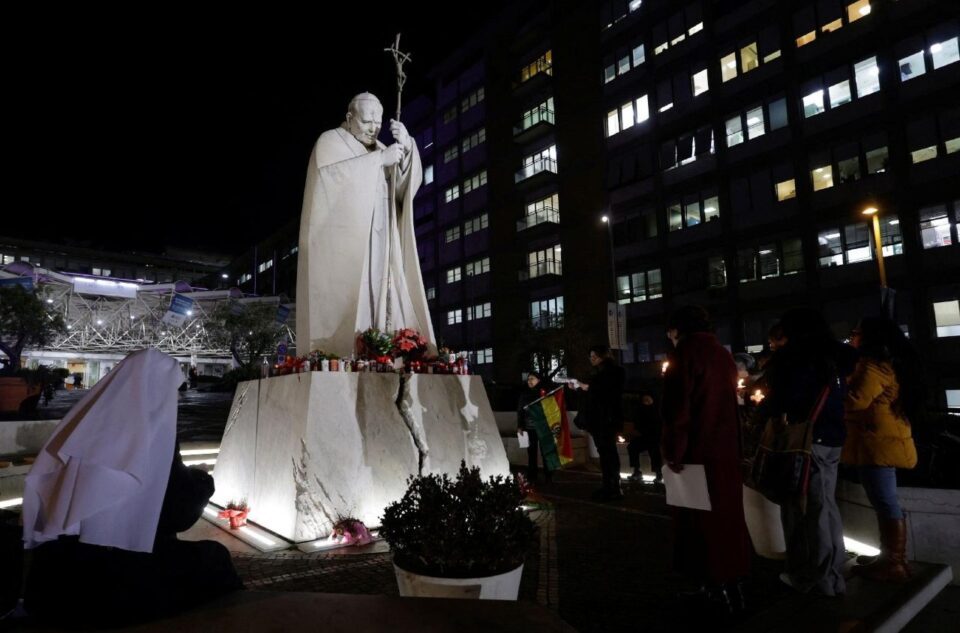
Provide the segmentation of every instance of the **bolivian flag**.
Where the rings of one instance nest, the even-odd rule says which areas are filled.
[[[538,437],[540,450],[545,468],[549,471],[556,470],[573,461],[573,456],[568,418],[564,398],[563,388],[560,387],[527,406],[527,412],[535,427]]]

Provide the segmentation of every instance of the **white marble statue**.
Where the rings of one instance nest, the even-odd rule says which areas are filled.
[[[416,144],[400,121],[391,120],[390,129],[395,141],[390,147],[376,140],[382,125],[383,106],[373,94],[361,93],[350,102],[344,124],[320,135],[311,156],[306,179],[299,238],[296,329],[298,353],[302,355],[318,349],[344,356],[353,352],[357,335],[371,326],[389,332],[401,328],[414,328],[429,341],[431,351],[435,351],[435,340],[419,265],[414,229],[412,200],[422,181],[422,168]]]

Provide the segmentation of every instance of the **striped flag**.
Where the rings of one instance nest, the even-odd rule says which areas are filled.
[[[573,456],[569,424],[564,398],[563,388],[560,387],[527,406],[527,412],[535,427],[539,442],[540,450],[545,468],[549,471],[556,470],[573,461]]]

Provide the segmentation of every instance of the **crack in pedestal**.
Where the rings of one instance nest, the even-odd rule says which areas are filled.
[[[410,433],[414,444],[418,451],[418,475],[423,475],[425,466],[427,462],[429,451],[422,422],[418,424],[416,420],[414,419],[410,410],[411,402],[405,403],[406,390],[410,379],[404,375],[400,375],[398,394],[395,403],[399,413]]]

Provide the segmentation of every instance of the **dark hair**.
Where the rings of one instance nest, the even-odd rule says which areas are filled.
[[[781,338],[786,338],[786,343],[781,351],[779,348],[773,357],[789,357],[795,361],[804,363],[814,368],[820,380],[830,380],[836,376],[837,366],[838,344],[826,320],[818,309],[806,307],[797,307],[789,310],[783,314],[778,324]]]
[[[605,357],[609,355],[610,351],[609,346],[602,344],[597,344],[590,347],[588,351],[595,354],[600,357]]]
[[[537,372],[533,371],[529,371],[526,378],[528,381],[530,377],[534,377],[538,379],[538,380],[542,382],[543,380],[542,376]]]
[[[923,388],[920,359],[917,353],[898,325],[892,320],[882,317],[864,317],[859,324],[860,336],[859,352],[861,356],[873,360],[891,362],[899,385],[899,396],[891,405],[894,412],[912,422],[918,422],[923,409]]]
[[[712,332],[713,328],[710,319],[709,313],[703,307],[694,305],[687,305],[676,309],[670,316],[668,320],[668,329],[676,329],[679,335],[683,336],[699,332]]]

